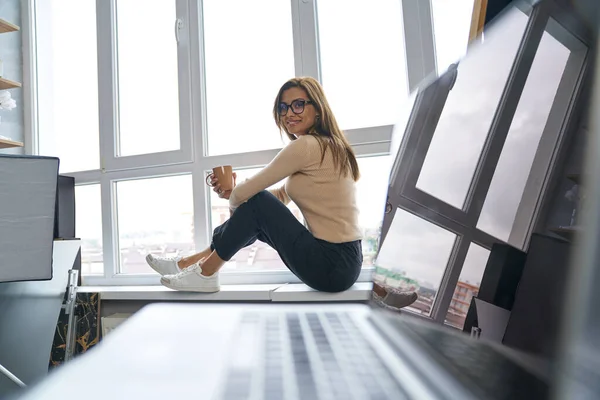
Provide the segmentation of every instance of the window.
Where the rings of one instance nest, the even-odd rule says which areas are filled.
[[[150,253],[156,256],[184,256],[192,254],[195,249],[193,237],[193,203],[191,175],[182,175],[139,180],[119,181],[115,186],[117,209],[117,220],[119,244],[120,273],[155,273],[145,262],[146,255]]]
[[[482,247],[474,243],[471,243],[468,250],[455,290],[451,306],[448,310],[446,317],[446,323],[459,329],[463,328],[468,309],[471,303],[471,298],[477,296],[481,282],[490,253],[488,249]]]
[[[380,267],[376,271],[376,279],[383,284],[388,286],[417,291],[419,295],[418,301],[409,308],[424,315],[430,314],[441,280],[450,258],[457,236],[453,233],[401,209],[397,209],[391,225],[376,262],[376,266]],[[384,270],[380,266],[385,266]]]
[[[243,0],[205,0],[203,12],[206,79],[206,102],[208,154],[215,155],[247,152],[282,147],[283,143],[273,120],[272,111],[276,94],[283,83],[295,76],[291,11],[290,1],[261,0],[260,4]]]
[[[343,130],[391,124],[395,123],[398,115],[397,104],[408,96],[408,88],[405,62],[401,2],[396,0],[380,0],[376,2],[366,2],[359,0],[321,0],[317,2],[318,12],[321,64],[324,89],[327,91],[330,103]]]
[[[496,243],[508,243],[522,249],[526,247],[546,192],[548,179],[555,167],[556,155],[562,146],[565,126],[571,116],[569,112],[586,58],[587,48],[546,15],[546,11],[532,12],[514,7],[509,10],[503,23],[487,29],[484,43],[473,44],[469,55],[458,64],[454,82],[454,71],[450,71],[433,86],[418,94],[413,112],[414,117],[403,138],[399,161],[395,163],[395,180],[390,202],[419,221],[422,226],[431,225],[437,236],[447,238],[443,251],[434,236],[411,246],[430,257],[440,257],[435,262],[431,261],[428,268],[419,267],[405,273],[393,271],[395,277],[402,276],[407,289],[417,289],[427,306],[417,303],[412,311],[428,314],[437,322],[461,328],[472,297],[477,294],[490,249]],[[426,273],[437,279],[424,297],[421,280]],[[386,266],[377,259],[378,276],[386,276],[382,268]],[[451,248],[449,238],[455,236],[459,239]],[[388,261],[397,263],[402,258],[399,254]],[[407,264],[425,256],[413,255]],[[388,229],[393,232],[397,215]],[[546,1],[536,7],[549,7]],[[403,227],[403,234],[408,235],[408,227]]]
[[[76,205],[76,237],[81,238],[81,275],[95,275],[102,274],[104,269],[103,252],[101,206],[101,190],[100,185],[96,184],[76,186],[75,191]]]
[[[486,40],[486,45],[474,49],[474,54],[459,65],[457,81],[449,94],[432,140],[417,183],[418,188],[459,209],[463,208],[484,145],[493,119],[505,86],[528,20],[524,14],[517,12],[512,14],[507,26],[502,28],[509,34],[504,36],[489,35]]]
[[[524,248],[530,228],[516,225],[533,223],[557,151],[562,147],[562,136],[584,62],[588,49],[547,17],[554,11],[526,13],[513,7],[506,23],[487,30],[484,42],[458,65],[458,81],[408,98],[408,89],[435,70],[428,57],[436,54],[441,71],[464,52],[473,0],[452,1],[432,0],[432,18],[400,1],[318,0],[295,1],[193,0],[105,1],[83,0],[31,0],[37,46],[25,49],[38,62],[28,81],[37,84],[35,126],[41,154],[61,156],[61,171],[75,177],[77,186],[77,230],[82,239],[82,258],[86,284],[158,284],[158,276],[144,263],[145,254],[185,255],[209,245],[211,228],[228,219],[227,203],[218,199],[204,183],[205,172],[218,165],[233,165],[242,179],[270,162],[284,144],[272,118],[273,101],[280,86],[294,75],[311,75],[322,82],[334,112],[359,159],[362,176],[357,188],[365,266],[374,266],[377,278],[395,286],[418,290],[421,299],[411,310],[458,327],[491,245],[506,242]],[[294,279],[275,252],[258,243],[228,264],[223,279],[229,283],[284,283]],[[384,249],[375,263],[390,164],[396,166],[394,173],[392,243],[402,243],[389,250],[392,268],[383,271]],[[515,98],[516,112],[505,104]],[[291,204],[292,212],[301,220],[301,212]],[[424,39],[435,33],[435,43]]]
[[[119,129],[118,156],[126,156],[180,149],[177,41],[170,22],[176,20],[176,4],[174,0],[144,0],[143,5],[137,0],[116,0],[117,61],[119,121]],[[140,5],[145,12],[140,12]]]
[[[571,53],[568,48],[545,32],[541,41],[509,131],[484,204],[477,227],[503,241],[508,241],[521,199],[524,193],[526,184],[537,150],[567,62]]]
[[[37,63],[42,67],[37,70],[38,77],[37,94],[39,131],[44,133],[39,138],[39,151],[40,155],[58,156],[61,160],[60,173],[98,169],[100,165],[99,145],[98,90],[96,17],[96,0],[47,0],[36,2],[37,26]]]
[[[472,16],[473,12],[474,0],[431,0],[434,31],[437,68],[440,72],[446,70],[448,66],[456,62],[466,53],[469,37]]]

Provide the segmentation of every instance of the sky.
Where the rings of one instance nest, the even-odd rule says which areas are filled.
[[[204,0],[208,153],[212,155],[277,148],[283,145],[272,119],[273,99],[280,85],[295,74],[290,1],[260,0],[261,8],[245,0]],[[399,0],[319,0],[318,7],[322,79],[326,94],[342,130],[397,123],[406,118],[409,104],[404,59],[402,17]],[[95,0],[54,0],[38,3],[51,17],[40,20],[38,30],[39,64],[45,66],[39,81],[41,154],[61,156],[61,172],[99,168],[98,69],[96,51]],[[175,1],[145,0],[143,17],[138,12],[139,1],[118,0],[118,48],[120,153],[128,155],[179,149],[179,116],[177,46],[172,24],[163,21],[175,20]],[[485,43],[460,65],[458,80],[447,101],[418,182],[419,188],[457,207],[461,207],[526,22],[525,16],[516,11],[498,34],[486,34]],[[535,151],[569,53],[565,47],[545,33],[528,80],[479,221],[478,227],[502,239],[508,238]],[[121,233],[142,228],[152,230],[155,225],[180,227],[193,208],[190,176],[182,176],[117,183],[119,225]],[[391,233],[398,243],[389,257],[402,270],[434,287],[439,284],[455,235],[407,213],[399,212]],[[437,63],[440,72],[465,53],[473,0],[432,0]],[[363,227],[376,227],[380,223],[390,157],[359,159],[363,175],[357,189]],[[100,198],[98,185],[77,188],[79,235],[100,236]],[[460,279],[479,282],[488,251],[472,244]]]

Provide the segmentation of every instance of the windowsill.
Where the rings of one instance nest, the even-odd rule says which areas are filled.
[[[78,287],[78,293],[100,293],[102,301],[125,301],[129,300],[148,301],[254,301],[287,302],[337,302],[368,301],[372,286],[372,282],[359,282],[346,291],[338,293],[327,293],[315,291],[303,284],[282,284],[244,285],[222,285],[221,291],[214,293],[200,293],[175,291],[162,286],[84,286]]]

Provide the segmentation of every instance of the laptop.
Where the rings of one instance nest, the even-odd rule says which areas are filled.
[[[476,339],[454,329],[437,325],[404,311],[395,312],[369,301],[369,304],[320,304],[316,305],[262,304],[153,304],[136,313],[89,352],[73,360],[24,393],[20,399],[61,399],[70,395],[83,395],[87,400],[106,399],[249,399],[345,399],[545,399],[551,395],[554,376],[545,365],[536,363],[523,354],[481,339]],[[394,216],[391,200],[402,176],[403,157],[407,154],[406,141],[396,138],[391,142],[398,144],[391,152],[394,161],[390,171],[388,199],[382,206],[383,219],[377,264],[380,269],[391,269],[384,263],[386,247],[396,246],[390,231]],[[394,129],[397,135],[414,128],[417,113],[428,106],[427,97],[453,86],[457,67],[452,68],[420,88],[407,126]]]

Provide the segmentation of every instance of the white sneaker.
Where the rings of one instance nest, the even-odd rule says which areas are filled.
[[[146,261],[150,267],[161,275],[167,275],[176,274],[182,271],[178,266],[178,262],[183,258],[181,257],[156,257],[149,253],[146,257]]]
[[[208,293],[220,291],[219,276],[218,272],[210,276],[201,275],[202,269],[198,264],[195,264],[174,275],[166,275],[161,278],[161,284],[168,288],[181,291],[202,292],[206,292]]]

